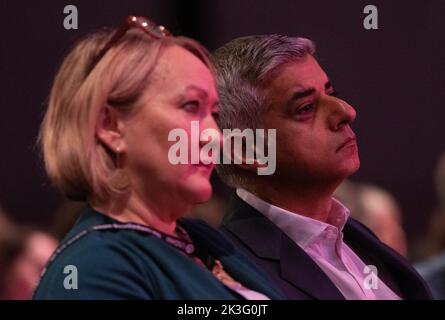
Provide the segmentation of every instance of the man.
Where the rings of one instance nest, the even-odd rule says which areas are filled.
[[[258,163],[218,166],[218,172],[224,181],[238,190],[222,226],[223,231],[259,265],[263,268],[290,299],[430,299],[430,294],[424,282],[404,258],[385,245],[367,228],[350,217],[347,208],[331,197],[339,184],[359,168],[358,150],[355,135],[350,126],[356,115],[354,108],[336,96],[332,83],[314,58],[314,45],[310,40],[276,35],[240,37],[217,49],[214,55],[220,100],[219,126],[224,129],[276,129],[276,172],[271,175],[257,175]]]

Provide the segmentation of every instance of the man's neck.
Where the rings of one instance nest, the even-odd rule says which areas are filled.
[[[287,187],[285,188],[275,187],[255,188],[255,190],[247,190],[267,202],[271,204],[284,209],[319,221],[326,222],[331,211],[332,203],[332,196],[335,189],[329,188],[324,189],[305,186],[306,187],[295,186],[292,188]]]

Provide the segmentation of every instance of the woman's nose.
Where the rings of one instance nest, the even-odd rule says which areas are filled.
[[[222,139],[222,134],[215,120],[212,115],[209,115],[202,119],[200,125],[200,130],[202,131],[206,131],[206,135],[204,133],[205,139],[201,139],[200,143],[201,147],[206,144],[209,140],[210,139],[207,139],[211,137],[212,143],[216,143],[217,144],[221,143]],[[213,140],[218,139],[217,142]]]

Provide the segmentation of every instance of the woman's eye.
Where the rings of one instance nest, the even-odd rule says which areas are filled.
[[[308,114],[308,113],[313,111],[314,107],[314,105],[312,104],[309,104],[305,105],[297,110],[296,113],[298,115],[303,115]]]
[[[195,113],[199,111],[199,107],[200,105],[199,101],[195,100],[193,101],[189,101],[183,104],[182,108],[188,112]]]

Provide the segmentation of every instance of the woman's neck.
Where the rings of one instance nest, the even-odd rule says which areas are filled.
[[[124,199],[109,201],[99,204],[92,204],[93,208],[120,222],[130,222],[145,225],[167,234],[170,235],[176,236],[176,223],[177,219],[183,216],[185,212],[177,212],[177,210],[166,210],[167,206],[157,206],[154,204],[147,201],[143,201],[133,193]]]

